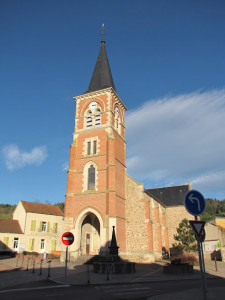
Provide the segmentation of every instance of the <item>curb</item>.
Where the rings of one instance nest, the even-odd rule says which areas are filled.
[[[116,285],[131,284],[129,285],[135,284],[139,284],[155,282],[165,282],[187,280],[201,280],[201,277],[198,275],[200,274],[195,274],[195,276],[186,278],[184,276],[182,277],[180,276],[179,278],[177,275],[172,277],[167,277],[161,278],[163,277],[152,277],[147,280],[143,281],[144,280],[136,281],[125,281],[121,282],[118,278],[118,281],[116,282],[109,281],[103,282],[96,283],[98,282],[92,283],[78,283],[80,284],[65,282],[64,283],[63,279],[58,278],[60,279],[48,278],[48,279],[57,284],[75,286],[88,286],[92,285],[92,286],[111,285]],[[214,279],[216,280],[218,278],[214,278],[214,276],[209,275],[205,278],[208,279]]]
[[[21,270],[21,267],[16,268],[10,269],[0,270],[0,273],[4,273],[9,272]]]

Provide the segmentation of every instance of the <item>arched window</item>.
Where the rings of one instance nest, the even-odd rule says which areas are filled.
[[[86,121],[85,127],[88,129],[90,129],[94,127],[99,127],[101,124],[101,109],[98,104],[97,102],[91,102],[88,109],[85,113],[85,118],[84,118]]]
[[[95,188],[95,168],[92,164],[88,169],[88,180],[87,189],[90,190],[94,190]]]

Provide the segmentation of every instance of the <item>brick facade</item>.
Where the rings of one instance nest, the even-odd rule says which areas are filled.
[[[126,174],[126,163],[124,113],[126,109],[123,103],[112,88],[109,88],[75,97],[76,105],[75,130],[73,136],[73,142],[70,148],[70,156],[65,203],[65,230],[73,232],[76,238],[74,243],[70,248],[70,258],[75,259],[81,254],[106,254],[111,240],[112,226],[116,227],[116,235],[120,256],[136,261],[149,262],[161,258],[163,249],[167,251],[174,241],[174,235],[181,220],[189,215],[183,206],[167,207],[155,198],[145,192],[143,185],[138,183]],[[89,188],[91,179],[93,187]],[[94,174],[90,175],[91,167]]]
[[[70,150],[70,157],[65,204],[65,219],[72,218],[73,228],[74,232],[79,231],[80,240],[78,240],[70,251],[75,251],[81,246],[83,253],[86,247],[85,242],[84,231],[90,235],[91,242],[90,253],[97,253],[106,250],[110,239],[112,230],[110,226],[115,225],[117,239],[121,251],[126,251],[126,233],[125,210],[125,174],[126,162],[125,151],[124,128],[124,115],[125,107],[112,88],[83,95],[75,98],[77,105],[76,112],[74,138]],[[96,215],[97,211],[101,217],[104,230],[91,230],[95,227],[93,223],[88,224],[81,223],[86,221],[88,216]],[[95,169],[94,182],[94,187],[89,189],[89,169],[91,165]],[[100,124],[96,125],[95,112],[99,109],[100,113]],[[77,224],[77,220],[85,209],[86,213],[80,224]],[[99,239],[98,247],[92,239],[97,236],[98,231]],[[118,118],[119,122],[115,123],[115,108],[119,114]],[[96,141],[96,149],[90,144]]]

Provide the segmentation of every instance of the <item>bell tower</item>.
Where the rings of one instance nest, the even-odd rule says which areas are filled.
[[[88,91],[79,96],[74,97],[76,103],[75,130],[73,136],[73,142],[70,148],[69,170],[67,176],[67,190],[65,200],[65,231],[70,231],[74,233],[75,237],[75,243],[70,247],[71,255],[75,258],[81,254],[95,254],[107,252],[112,233],[112,226],[115,226],[117,241],[119,248],[119,252],[126,252],[126,246],[125,192],[126,157],[125,138],[124,115],[126,108],[116,92],[105,48],[104,36],[101,41],[101,47],[89,86]]]

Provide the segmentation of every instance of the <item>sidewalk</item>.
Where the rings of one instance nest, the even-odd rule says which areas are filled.
[[[194,279],[200,280],[200,274],[198,266],[195,269],[194,274],[186,274],[172,275],[163,273],[163,268],[164,262],[159,262],[151,264],[136,264],[136,273],[128,274],[108,274],[97,274],[92,272],[92,265],[82,265],[74,266],[74,263],[68,263],[67,276],[65,279],[65,264],[61,263],[57,260],[53,260],[51,263],[51,268],[49,285],[60,284],[78,285],[97,284],[139,283],[144,282],[176,280],[174,281]],[[46,281],[48,274],[48,266],[47,262],[43,263],[42,275],[40,275],[40,264],[36,266],[35,273],[33,273],[32,265],[28,265],[28,271],[25,271],[27,267],[26,261],[24,262],[22,270],[15,271],[22,266],[18,261],[16,266],[16,258],[12,258],[10,259],[0,260],[0,290],[7,289],[27,283]],[[149,298],[150,300],[173,299],[203,299],[201,288],[197,290],[189,290],[184,293],[174,293],[170,295],[164,295]],[[213,261],[206,261],[206,277],[211,278],[220,277],[225,278],[225,262],[217,262],[218,272],[215,271],[215,265]],[[206,300],[217,299],[223,299],[225,292],[225,287],[223,288],[210,289]]]

